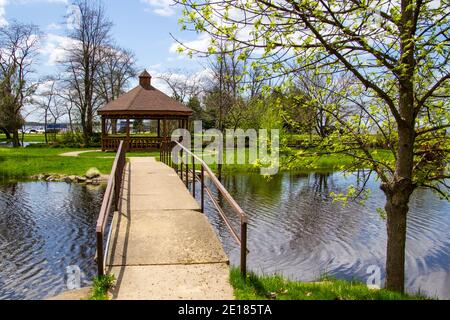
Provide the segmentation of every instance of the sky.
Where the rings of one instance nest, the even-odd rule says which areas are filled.
[[[170,34],[174,35],[177,39],[202,46],[204,37],[195,33],[186,31],[182,32],[178,20],[182,14],[180,8],[173,6],[171,0],[103,0],[107,15],[113,23],[112,35],[117,44],[134,52],[137,60],[137,65],[139,70],[147,69],[152,75],[168,71],[181,70],[191,73],[200,72],[204,69],[201,63],[176,52],[177,45]],[[56,62],[64,52],[63,47],[68,45],[69,41],[66,37],[67,31],[67,16],[70,11],[70,0],[0,0],[0,26],[4,26],[15,20],[22,23],[32,23],[40,27],[45,36],[41,44],[40,53],[36,67],[36,74],[41,77],[59,72]],[[162,90],[167,91],[162,82],[157,80],[153,83]],[[136,85],[138,80],[134,80],[132,85]]]

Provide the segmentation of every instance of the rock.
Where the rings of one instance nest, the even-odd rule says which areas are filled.
[[[77,180],[76,177],[77,176],[72,175],[64,177],[64,181],[67,183],[71,183]]]
[[[77,182],[86,182],[87,178],[85,177],[77,176],[76,178]]]
[[[54,181],[55,180],[54,177],[50,176],[46,178],[45,181],[50,182]]]
[[[99,177],[101,175],[100,171],[96,168],[91,168],[86,172],[85,176],[89,179],[91,179]]]
[[[86,182],[86,184],[92,184],[92,179],[87,179]]]

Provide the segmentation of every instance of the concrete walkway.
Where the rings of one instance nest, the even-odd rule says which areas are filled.
[[[85,153],[100,152],[103,150],[88,150],[86,151],[80,151],[68,152],[60,154],[59,155],[59,156],[70,157],[77,157],[81,154]]]
[[[131,158],[127,165],[120,208],[113,221],[111,241],[107,258],[107,270],[115,275],[117,282],[112,294],[114,299],[233,299],[233,292],[228,280],[229,276],[228,259],[208,220],[201,212],[198,204],[188,191],[183,183],[172,169],[150,157]]]

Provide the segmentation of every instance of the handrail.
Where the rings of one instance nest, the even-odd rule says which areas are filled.
[[[224,221],[231,234],[240,247],[240,262],[241,274],[245,276],[246,275],[247,259],[247,235],[248,219],[245,213],[234,199],[229,193],[206,163],[196,155],[177,141],[172,142],[165,140],[162,145],[160,156],[160,160],[166,164],[174,168],[177,173],[180,172],[180,177],[183,181],[183,171],[184,173],[186,187],[188,187],[189,175],[190,171],[192,174],[192,192],[195,199],[195,180],[199,181],[201,185],[201,211],[204,212],[204,194],[205,190],[211,201],[221,217]],[[240,238],[234,229],[219,204],[213,196],[212,193],[204,183],[205,170],[213,184],[214,184],[218,191],[228,203],[240,219]],[[180,147],[181,160],[184,152],[187,160],[191,157],[192,161],[192,171],[189,170],[189,161],[186,161],[184,169],[183,167],[182,160],[179,165],[174,163],[172,157],[172,150],[171,145]],[[197,175],[195,168],[196,160],[201,167],[200,178]]]
[[[98,274],[100,276],[105,274],[104,236],[106,224],[107,224],[108,218],[112,206],[114,203],[114,209],[118,211],[120,191],[125,164],[126,157],[126,150],[123,139],[121,140],[116,155],[108,181],[107,187],[105,192],[96,226],[97,249],[96,260],[97,260]],[[106,241],[108,245],[111,233],[109,231]]]

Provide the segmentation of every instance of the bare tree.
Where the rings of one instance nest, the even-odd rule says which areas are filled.
[[[45,77],[41,82],[40,86],[43,90],[38,91],[36,96],[34,99],[34,103],[37,107],[42,112],[42,116],[44,121],[45,141],[47,144],[49,140],[48,135],[49,130],[48,127],[49,121],[52,120],[55,128],[57,123],[63,116],[67,115],[67,109],[65,105],[66,101],[63,100],[60,93],[62,90],[58,87],[61,83],[59,78],[55,77]],[[52,139],[55,140],[56,136]]]
[[[158,78],[164,81],[168,86],[172,92],[172,97],[178,101],[182,103],[187,103],[191,98],[200,96],[199,95],[203,92],[205,83],[205,79],[201,75],[191,72],[184,70],[178,69],[173,70],[169,70],[159,75],[158,74]]]
[[[102,101],[102,103],[107,103],[118,98],[122,94],[126,91],[129,80],[135,77],[137,72],[136,70],[134,54],[129,50],[121,48],[117,46],[106,46],[101,48],[100,55],[101,62],[98,67],[96,79],[96,90]]]
[[[40,33],[37,26],[29,24],[23,24],[14,22],[7,26],[0,28],[0,126],[13,134],[13,143],[14,147],[20,146],[19,134],[18,131],[21,127],[23,120],[21,112],[26,103],[29,101],[36,88],[36,83],[32,82],[31,76],[40,38]]]
[[[106,16],[103,6],[98,1],[76,0],[73,4],[77,9],[78,17],[72,31],[68,35],[73,41],[73,46],[68,51],[67,56],[63,62],[67,76],[66,80],[67,86],[75,93],[73,101],[79,113],[84,142],[88,144],[93,132],[93,120],[97,110],[101,104],[101,97],[96,93],[97,77],[103,62],[103,57],[102,53],[104,49],[109,46],[112,23]]]

